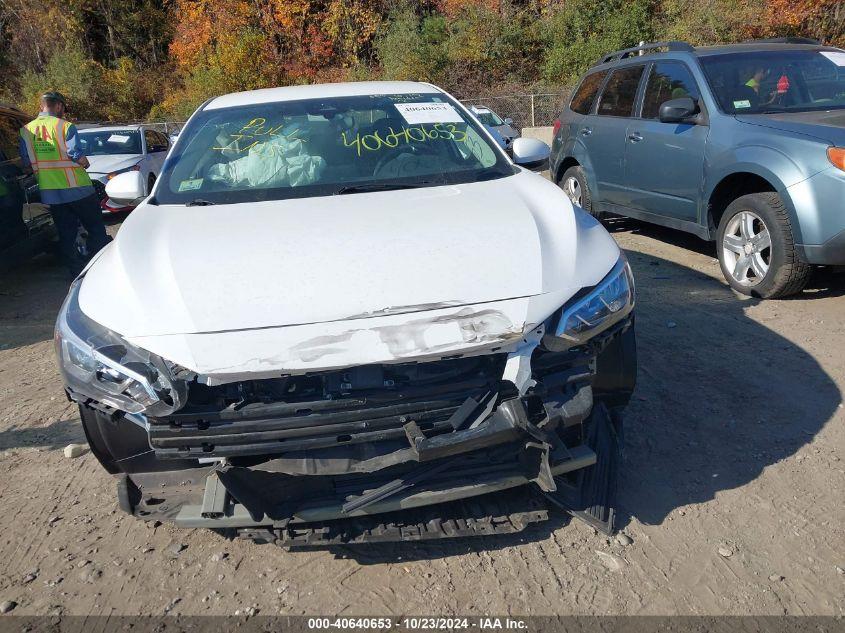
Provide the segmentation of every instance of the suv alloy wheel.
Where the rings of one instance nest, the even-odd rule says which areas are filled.
[[[579,166],[574,166],[569,168],[565,171],[558,184],[573,205],[578,206],[598,219],[601,219],[601,214],[593,211],[592,204],[592,199],[583,169]]]
[[[777,298],[800,292],[806,284],[810,274],[810,267],[799,259],[794,243],[790,222],[782,201],[776,192],[766,192],[746,195],[734,200],[727,208],[719,224],[717,241],[718,257],[723,274],[731,286],[740,293],[761,298]]]

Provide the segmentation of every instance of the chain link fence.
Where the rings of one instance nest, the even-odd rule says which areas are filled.
[[[184,125],[186,121],[149,121],[143,123],[162,133],[169,136],[179,133]]]
[[[512,118],[515,128],[547,126],[551,126],[555,118],[560,114],[564,102],[570,91],[563,92],[503,95],[462,99],[461,102],[466,106],[484,106],[490,108],[503,118]],[[181,121],[148,121],[144,123],[168,135],[179,133],[185,122]]]
[[[569,91],[559,93],[521,94],[512,95],[480,97],[469,99],[461,99],[462,103],[467,106],[485,106],[493,110],[502,118],[511,118],[516,128],[546,126],[552,126],[554,119],[560,114],[565,98],[569,95]]]

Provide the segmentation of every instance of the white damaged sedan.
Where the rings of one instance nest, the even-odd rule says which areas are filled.
[[[435,86],[409,81],[276,88],[221,96],[203,104],[184,127],[153,190],[73,285],[57,319],[56,346],[67,395],[78,404],[88,443],[105,468],[117,476],[121,509],[145,520],[167,520],[288,546],[506,533],[547,517],[548,502],[611,532],[622,417],[635,383],[634,286],[629,266],[610,235],[548,181],[525,167],[541,168],[549,148],[528,138],[515,140],[512,161],[461,104]],[[144,183],[135,171],[111,179],[108,196],[129,205],[145,195]]]

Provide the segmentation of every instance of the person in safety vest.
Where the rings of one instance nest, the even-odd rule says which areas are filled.
[[[748,87],[754,90],[759,96],[761,87],[761,83],[766,77],[768,73],[767,70],[761,67],[757,67],[754,73],[751,77],[745,84]]]
[[[24,164],[31,167],[35,174],[42,202],[48,204],[58,232],[62,257],[74,276],[80,272],[85,263],[75,244],[80,222],[87,232],[87,247],[91,257],[110,241],[105,229],[101,210],[90,178],[84,169],[90,164],[79,147],[76,126],[65,120],[66,104],[64,97],[59,92],[47,92],[41,97],[39,116],[20,130],[20,153]]]

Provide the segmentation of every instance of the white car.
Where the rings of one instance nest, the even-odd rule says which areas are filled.
[[[275,88],[220,96],[204,104],[183,128],[168,166],[117,235],[73,284],[56,323],[57,352],[67,393],[78,405],[91,450],[117,479],[122,509],[144,520],[169,520],[181,526],[237,531],[245,537],[288,545],[443,537],[514,531],[547,517],[546,504],[525,485],[605,530],[611,530],[621,416],[636,381],[631,269],[611,236],[598,222],[572,204],[554,184],[520,165],[542,165],[550,150],[540,140],[516,139],[511,160],[459,102],[433,85],[410,82],[376,82]],[[126,205],[147,194],[142,173],[129,171],[108,183],[108,195]]]
[[[494,111],[487,107],[483,106],[470,106],[470,110],[483,125],[490,131],[493,136],[505,150],[509,150],[514,140],[520,136],[514,126],[512,118],[501,119]]]
[[[163,162],[171,144],[167,136],[149,126],[141,125],[128,126],[106,126],[80,129],[78,133],[79,143],[90,163],[87,171],[91,177],[98,194],[104,214],[119,212],[132,208],[125,205],[117,205],[106,198],[105,185],[117,175],[129,171],[137,171],[146,185],[145,194],[150,191],[161,170]]]

